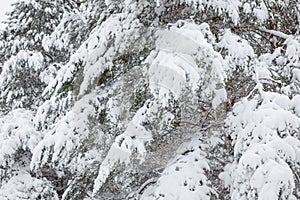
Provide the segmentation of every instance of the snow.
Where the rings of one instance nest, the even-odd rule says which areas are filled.
[[[250,58],[254,57],[254,51],[247,41],[241,38],[230,31],[231,30],[226,29],[222,37],[220,42],[217,44],[221,47],[219,48],[224,48],[228,50],[227,58],[228,62],[232,62],[237,64],[238,65],[245,66],[249,60]]]
[[[189,23],[185,23],[180,29],[176,25],[171,26],[169,30],[160,30],[156,32],[158,38],[156,42],[156,48],[155,52],[150,53],[149,58],[146,59],[150,66],[148,71],[150,87],[152,93],[158,102],[152,103],[148,106],[149,102],[146,102],[143,107],[138,110],[132,119],[128,124],[125,131],[115,139],[114,143],[110,149],[104,161],[100,166],[98,176],[95,181],[93,192],[96,193],[104,184],[110,172],[118,162],[129,164],[130,157],[135,150],[138,158],[142,163],[148,152],[144,145],[152,140],[152,133],[146,130],[143,124],[146,119],[146,113],[150,113],[154,114],[158,112],[156,105],[159,104],[163,107],[168,106],[168,100],[173,97],[178,99],[186,85],[189,85],[194,91],[201,80],[200,75],[208,71],[212,80],[207,87],[206,92],[215,94],[213,102],[215,108],[226,99],[226,91],[222,88],[217,88],[217,85],[223,84],[224,76],[222,67],[223,61],[220,55],[216,53],[204,37],[201,31],[202,30],[207,32],[206,24],[200,26]],[[206,59],[205,55],[209,53],[213,54],[215,57],[207,62],[212,65],[201,67],[202,63],[196,63],[196,59]],[[177,38],[176,42],[170,39],[170,34]],[[203,54],[195,54],[198,49],[202,49]]]
[[[121,162],[129,163],[130,162],[130,158],[131,152],[127,150],[127,151],[123,149],[116,143],[114,143],[111,147],[106,157],[103,161],[100,166],[98,175],[94,182],[93,190],[93,194],[96,194],[106,181],[108,177],[114,168],[116,164],[116,163]]]
[[[249,3],[245,3],[243,7],[243,11],[246,13],[250,13],[251,11],[251,5]]]
[[[32,199],[45,198],[58,199],[58,190],[62,198],[103,199],[125,199],[160,200],[211,199],[219,196],[235,199],[295,199],[298,191],[296,174],[300,163],[300,88],[300,53],[299,36],[289,35],[291,31],[270,30],[265,27],[277,15],[265,2],[283,7],[291,1],[259,1],[223,0],[137,1],[127,0],[120,2],[110,0],[73,2],[67,5],[64,1],[44,1],[53,5],[44,7],[39,2],[21,0],[25,5],[40,9],[42,13],[55,14],[55,9],[62,7],[55,20],[51,17],[51,26],[40,27],[26,31],[27,36],[19,35],[20,30],[31,28],[36,19],[29,17],[31,10],[21,11],[9,28],[9,36],[14,39],[10,42],[0,41],[2,59],[0,81],[0,199]],[[259,36],[278,38],[278,48],[269,47],[270,43],[254,44],[265,40]],[[195,16],[186,16],[199,11],[200,17],[198,22]],[[65,180],[64,185],[57,186],[59,180]],[[183,9],[177,14],[176,6]],[[289,29],[283,25],[277,29]],[[165,14],[172,19],[163,19]],[[224,172],[218,173],[224,166]]]
[[[83,15],[78,14],[78,12],[64,12],[61,21],[56,27],[52,34],[47,36],[43,37],[42,41],[42,45],[45,50],[45,51],[50,52],[54,48],[59,51],[65,51],[68,47],[68,50],[72,50],[74,48],[71,40],[78,39],[70,34],[75,31],[74,29],[78,26],[82,27],[86,26],[86,20],[85,20]],[[48,12],[51,12],[50,8]],[[79,35],[82,33],[76,33]],[[71,51],[71,53],[75,53],[73,52]]]
[[[155,91],[159,88],[159,98],[164,98],[164,96],[170,92],[172,92],[175,96],[175,98],[178,98],[184,85],[186,81],[186,71],[181,66],[191,65],[188,63],[186,63],[184,59],[176,57],[171,53],[167,53],[160,51],[153,63],[150,67],[149,71],[150,77],[150,88],[155,95]],[[166,74],[171,74],[174,76],[166,76]],[[191,73],[197,75],[197,70],[196,73]],[[193,70],[193,65],[192,68]]]
[[[250,181],[250,185],[258,190],[258,199],[262,200],[266,200],[271,198],[274,199],[278,199],[279,197],[279,191],[281,191],[282,192],[284,196],[290,192],[290,188],[291,188],[295,187],[293,179],[293,174],[290,168],[284,162],[278,163],[272,160],[270,160],[263,165],[258,168],[253,175]],[[279,189],[284,188],[284,191]]]
[[[0,165],[5,166],[6,162],[10,162],[10,160],[18,150],[22,149],[26,151],[27,150],[33,151],[33,150],[39,141],[41,136],[35,129],[32,120],[33,116],[32,112],[26,110],[20,109],[16,109],[0,119]]]
[[[285,54],[290,61],[296,66],[294,67],[300,67],[300,48],[299,41],[290,37],[285,41],[285,43],[287,46],[287,48]]]
[[[94,184],[93,193],[95,194],[103,185],[116,164],[121,163],[129,164],[131,155],[135,150],[138,155],[138,159],[140,159],[140,162],[143,162],[147,152],[145,148],[145,143],[152,141],[152,134],[145,129],[142,124],[145,119],[145,112],[150,112],[155,111],[155,104],[148,108],[147,104],[138,110],[134,117],[129,123],[124,133],[118,136],[113,144],[101,165],[99,169],[99,172]]]
[[[83,137],[87,137],[88,131],[89,133],[88,122],[89,116],[94,114],[96,109],[91,105],[91,101],[95,101],[96,95],[90,94],[81,99],[80,101],[76,102],[72,110],[71,110],[55,124],[55,125],[44,137],[42,141],[40,141],[33,151],[33,155],[31,165],[31,169],[34,170],[39,167],[37,166],[43,165],[48,162],[51,153],[51,162],[55,163],[60,160],[63,163],[68,161],[72,154],[72,151],[78,147],[81,143],[78,138],[77,134],[79,134]],[[42,116],[37,117],[41,118]]]
[[[300,102],[299,104],[300,100],[300,95],[295,95],[291,101],[292,102],[292,106],[297,116],[300,117]]]
[[[54,200],[58,200],[59,199],[50,182],[49,181],[37,179],[30,176],[30,174],[22,174],[13,177],[5,184],[0,188],[0,198],[3,199],[9,200],[22,199],[37,199],[41,197],[45,197],[50,198]]]
[[[255,69],[255,72],[257,76],[257,80],[260,80],[262,82],[267,82],[272,80],[271,75],[272,75],[270,71],[267,69],[266,65],[263,64],[265,63],[261,63],[257,65]]]
[[[292,162],[296,161],[296,153],[292,145],[285,141],[285,139],[277,138],[270,142],[270,147],[272,147],[277,151],[277,155],[288,162]]]
[[[147,191],[150,193],[145,193],[139,198],[143,200],[156,198],[155,199],[173,200],[172,199],[184,200],[188,198],[192,200],[201,199],[210,199],[210,193],[214,191],[208,186],[208,181],[205,175],[205,170],[209,170],[208,161],[205,159],[204,154],[200,149],[201,144],[197,138],[193,138],[190,142],[182,145],[181,151],[181,155],[175,157],[173,161],[171,161],[162,173],[160,178],[157,181],[155,185],[150,189],[153,191]]]
[[[291,146],[288,146],[288,148],[292,147],[293,149],[293,150],[295,157],[291,159],[293,159],[293,162],[299,163],[300,161],[300,141],[297,139],[293,137],[289,136],[284,139],[284,141]],[[286,155],[291,155],[288,153],[286,153]]]
[[[210,73],[211,81],[207,83],[206,93],[210,93],[214,91],[215,96],[213,100],[214,109],[227,98],[226,91],[222,88],[217,88],[217,85],[222,85],[226,75],[223,68],[224,62],[220,55],[215,52],[204,35],[208,33],[207,28],[207,24],[202,24],[199,26],[189,23],[184,23],[183,27],[177,28],[176,26],[172,26],[167,30],[160,30],[156,33],[158,38],[156,43],[157,49],[156,57],[153,59],[154,52],[151,55],[151,60],[149,57],[150,65],[149,72],[150,88],[153,94],[158,96],[158,97],[166,106],[170,93],[177,99],[180,95],[182,90],[188,85],[194,90],[198,87],[204,73]],[[207,60],[207,62],[201,63],[195,62],[202,59],[206,59],[204,55],[209,52],[216,57]],[[195,53],[200,50],[204,53]],[[209,66],[204,66],[208,63]]]
[[[292,74],[293,72],[293,77],[294,81],[299,83],[300,81],[300,69],[293,69]]]
[[[39,78],[37,74],[43,69],[44,65],[44,58],[41,53],[37,53],[30,51],[20,50],[17,55],[13,56],[8,60],[4,64],[0,76],[0,89],[1,87],[0,95],[0,101],[6,105],[10,105],[13,107],[17,108],[26,104],[31,100],[33,94],[31,93],[37,92],[39,83],[40,82]],[[14,100],[19,98],[19,101]],[[16,85],[12,85],[13,82]]]
[[[267,28],[261,27],[263,28],[259,28],[259,30],[266,32],[279,37],[285,39],[287,39],[291,37],[291,36],[288,35],[279,31],[271,30],[265,29]]]
[[[233,188],[232,198],[240,198],[246,194],[245,198],[253,198],[257,193],[258,199],[267,199],[271,196],[276,199],[279,198],[279,191],[284,191],[283,195],[293,197],[290,192],[295,188],[293,174],[287,163],[298,163],[299,141],[291,136],[300,129],[300,118],[292,112],[294,101],[289,99],[286,95],[270,92],[265,92],[260,90],[260,100],[249,100],[244,99],[242,103],[237,104],[234,108],[233,112],[237,114],[228,117],[228,121],[234,132],[233,136],[235,142],[234,149],[236,158],[239,158],[236,163],[237,169],[233,166],[227,169],[229,171],[223,173],[221,177],[228,183],[230,180],[234,180],[232,184]],[[245,188],[239,188],[238,183],[241,181],[245,183]],[[254,194],[243,192],[255,187]]]
[[[54,80],[56,75],[57,69],[57,65],[52,65],[50,66],[42,72],[40,73],[39,77],[43,83],[47,84],[47,85]]]

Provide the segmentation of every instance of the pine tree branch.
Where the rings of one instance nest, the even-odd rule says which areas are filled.
[[[268,33],[275,36],[283,39],[287,39],[291,37],[291,36],[279,31],[266,29],[265,27],[262,27],[258,28],[258,30]]]

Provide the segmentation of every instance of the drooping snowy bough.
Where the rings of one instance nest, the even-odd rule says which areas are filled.
[[[213,199],[300,199],[300,166],[300,50],[299,37],[300,5],[298,1],[211,0],[207,1],[193,0],[127,0],[107,1],[89,0],[82,1],[68,0],[29,0],[16,2],[5,29],[0,34],[0,199],[83,199],[87,200],[104,199],[186,200]]]

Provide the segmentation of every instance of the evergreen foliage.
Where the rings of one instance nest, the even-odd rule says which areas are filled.
[[[78,1],[72,0],[18,0],[9,16],[6,27],[0,35],[0,199],[90,199],[132,199],[150,200],[247,199],[300,199],[300,193],[300,3],[295,0],[284,1],[214,0],[203,1],[199,0],[107,0],[103,1],[91,0]]]

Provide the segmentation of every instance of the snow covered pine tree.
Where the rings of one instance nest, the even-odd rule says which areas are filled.
[[[0,200],[38,199],[121,200],[125,199],[158,200],[188,200],[223,199],[241,200],[300,199],[300,4],[297,0],[259,0],[255,1],[245,0],[156,0],[104,0],[18,0],[9,16],[6,27],[0,35]]]

